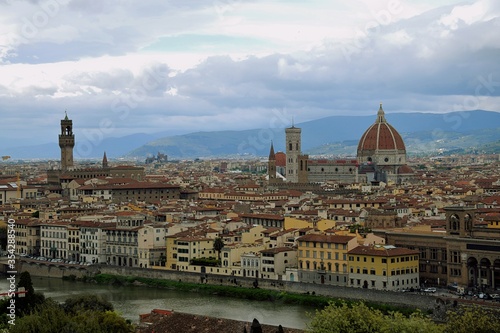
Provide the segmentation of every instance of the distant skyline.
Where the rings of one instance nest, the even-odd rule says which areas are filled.
[[[87,140],[96,143],[106,137],[118,137],[133,133],[167,132],[173,135],[199,131],[234,130],[282,127],[302,122],[334,115],[375,115],[381,101],[387,114],[394,112],[446,112],[478,109],[500,111],[500,2],[493,0],[466,1],[400,0],[376,1],[370,0],[335,3],[331,1],[247,1],[227,0],[205,1],[136,1],[34,0],[26,1],[0,0],[0,115],[2,122],[0,149],[17,144],[56,142],[60,121],[66,112],[73,121],[77,141]]]

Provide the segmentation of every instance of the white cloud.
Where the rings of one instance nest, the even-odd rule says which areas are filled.
[[[157,132],[161,131],[188,132],[200,130],[239,129],[267,126],[273,110],[285,110],[298,122],[336,114],[374,114],[380,100],[392,111],[451,111],[457,107],[457,100],[474,97],[478,77],[492,75],[494,82],[500,81],[499,53],[500,41],[497,36],[500,19],[500,6],[493,0],[480,0],[467,4],[456,1],[353,1],[340,4],[325,0],[302,2],[278,1],[231,1],[172,3],[159,0],[144,2],[122,0],[119,7],[110,2],[74,0],[16,1],[10,5],[0,4],[0,111],[0,115],[13,131],[2,133],[7,137],[26,136],[15,130],[19,122],[37,132],[41,141],[56,141],[59,119],[66,108],[75,122],[75,129],[97,127],[101,119],[112,119],[114,137],[136,131]],[[480,98],[479,108],[494,108],[498,99],[500,87]],[[50,10],[48,3],[59,4]],[[45,130],[36,130],[43,123]]]

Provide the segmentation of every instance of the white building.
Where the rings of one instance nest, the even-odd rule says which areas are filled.
[[[68,222],[55,222],[49,223],[40,224],[41,246],[40,252],[43,257],[53,259],[68,259],[67,230]]]

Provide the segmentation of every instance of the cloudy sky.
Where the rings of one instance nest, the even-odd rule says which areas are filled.
[[[198,131],[244,129],[288,126],[293,118],[296,123],[334,115],[358,114],[362,115],[375,114],[381,101],[386,112],[444,112],[477,109],[500,111],[500,1],[402,0],[305,1],[287,0],[244,1],[235,0],[149,1],[121,0],[0,0],[0,113],[2,124],[0,148],[32,142],[56,142],[60,122],[66,110],[73,122],[77,138],[99,141],[104,137],[116,137],[138,132],[147,133],[164,132],[176,134]]]

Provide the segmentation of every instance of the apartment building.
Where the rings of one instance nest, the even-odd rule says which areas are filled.
[[[399,248],[389,245],[360,245],[349,251],[348,250],[349,264],[349,286],[353,287],[386,290],[397,290],[415,288],[420,288],[419,273],[419,251],[411,250],[404,248]]]
[[[87,263],[102,263],[106,262],[106,228],[115,226],[115,223],[108,223],[88,221],[82,221],[78,223],[80,230],[80,260]]]
[[[285,273],[287,268],[297,268],[297,250],[293,248],[289,247],[275,247],[260,251],[261,260],[260,273],[262,278],[277,280],[284,280]]]
[[[54,259],[68,259],[68,234],[67,227],[69,223],[62,221],[56,221],[52,222],[40,223],[40,239],[41,243],[40,252],[43,257]]]
[[[346,286],[348,285],[348,260],[347,253],[358,245],[356,236],[345,236],[325,234],[308,234],[297,238],[298,248],[298,272],[300,281],[305,282]]]

